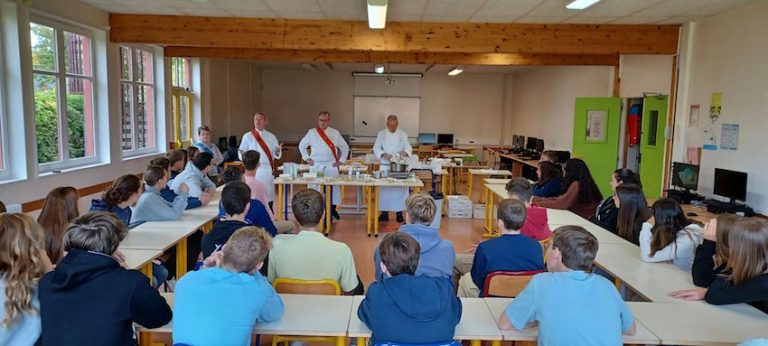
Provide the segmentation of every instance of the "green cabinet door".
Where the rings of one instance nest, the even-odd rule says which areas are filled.
[[[664,164],[666,144],[665,130],[667,122],[668,95],[661,96],[649,96],[644,98],[642,121],[642,133],[640,137],[640,166],[639,170],[643,185],[644,194],[648,197],[652,197],[657,198],[661,196],[662,190],[662,183],[664,172]]]
[[[604,197],[612,195],[610,183],[612,173],[617,167],[619,144],[619,134],[621,110],[621,99],[617,97],[608,98],[576,98],[575,111],[573,145],[573,157],[580,158],[585,161],[589,168],[592,176]]]

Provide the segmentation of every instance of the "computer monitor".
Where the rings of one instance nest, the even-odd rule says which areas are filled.
[[[525,140],[526,140],[525,136],[521,135],[519,135],[518,138],[517,147],[521,149],[523,149],[525,146]]]
[[[441,145],[450,145],[454,144],[454,135],[452,134],[438,133],[437,136],[437,143]]]
[[[526,143],[525,149],[528,150],[534,150],[536,149],[536,145],[537,139],[536,137],[528,137]]]
[[[728,170],[725,169],[715,168],[713,193],[717,195],[729,198],[731,203],[733,203],[737,200],[746,201],[747,187],[747,183],[748,177],[747,173]]]
[[[512,140],[512,148],[517,148],[518,142],[518,135],[513,135]]]
[[[537,139],[536,142],[536,151],[540,153],[544,151],[544,140],[542,139]]]
[[[682,188],[686,190],[698,190],[699,165],[688,164],[679,162],[673,162],[672,175],[672,185]]]
[[[418,143],[421,144],[436,144],[437,142],[437,137],[435,133],[419,133],[418,136]]]

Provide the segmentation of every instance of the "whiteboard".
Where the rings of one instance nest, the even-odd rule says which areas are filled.
[[[397,115],[399,123],[399,128],[406,132],[409,137],[418,137],[419,127],[420,97],[392,97],[370,96],[354,96],[354,136],[363,137],[376,137],[379,131],[386,128],[386,117],[391,114]]]

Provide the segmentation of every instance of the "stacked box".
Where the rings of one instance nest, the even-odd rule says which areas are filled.
[[[471,201],[467,196],[459,195],[452,195],[447,197],[448,218],[472,218],[472,209],[473,205]]]

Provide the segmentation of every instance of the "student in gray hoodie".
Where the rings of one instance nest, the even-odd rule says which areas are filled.
[[[420,244],[420,260],[415,274],[436,277],[443,277],[450,280],[453,273],[453,268],[455,260],[455,252],[452,242],[439,238],[439,230],[428,227],[438,211],[433,198],[428,193],[414,192],[406,199],[406,224],[400,227],[399,231],[412,236]],[[378,246],[374,252],[374,262],[377,281],[383,277],[380,265],[381,260]]]
[[[179,192],[172,203],[164,199],[160,193],[167,185],[169,177],[166,170],[160,166],[150,166],[144,174],[145,189],[134,208],[133,215],[134,222],[139,221],[155,221],[178,220],[187,206],[188,200],[187,200],[189,188],[186,184],[181,183],[178,189]]]

